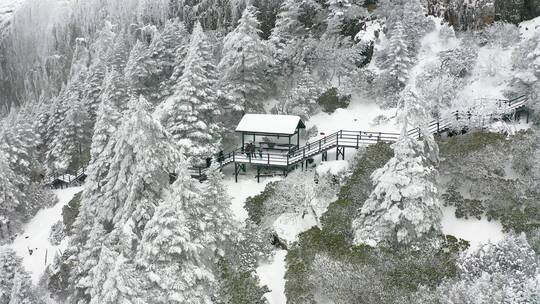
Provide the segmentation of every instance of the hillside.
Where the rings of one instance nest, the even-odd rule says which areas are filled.
[[[208,304],[474,304],[540,303],[540,2],[536,0],[264,0],[99,0],[77,1],[40,0],[0,1],[0,274],[0,304],[72,303],[77,304],[149,303]]]

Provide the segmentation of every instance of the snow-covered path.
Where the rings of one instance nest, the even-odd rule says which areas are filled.
[[[286,250],[278,250],[274,256],[272,261],[269,263],[260,265],[257,269],[257,273],[261,281],[261,285],[266,285],[271,291],[264,295],[270,304],[286,304],[285,287],[285,282],[284,277],[286,270],[285,259],[287,252]]]
[[[24,226],[24,232],[16,238],[11,246],[14,251],[23,259],[23,265],[30,274],[34,283],[37,283],[40,277],[43,273],[47,265],[51,264],[55,253],[59,250],[64,250],[66,245],[66,239],[58,246],[52,245],[49,241],[49,234],[53,225],[62,218],[62,207],[66,205],[73,197],[77,193],[83,190],[82,186],[73,188],[63,189],[54,191],[59,200],[57,204],[50,208],[40,210],[32,220]],[[32,256],[29,253],[29,249],[33,250]],[[47,261],[45,258],[47,254]]]

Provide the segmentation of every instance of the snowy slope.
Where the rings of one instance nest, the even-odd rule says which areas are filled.
[[[521,38],[525,40],[525,39],[529,39],[533,37],[535,35],[540,35],[540,17],[537,17],[537,18],[530,20],[522,22],[519,26],[520,30]]]
[[[286,304],[285,287],[285,282],[284,277],[286,270],[285,259],[287,252],[286,250],[278,250],[270,263],[260,265],[257,269],[257,273],[261,281],[262,286],[266,285],[271,291],[264,295],[270,304]]]
[[[47,265],[51,264],[55,253],[59,250],[63,251],[67,244],[65,239],[59,246],[51,245],[48,239],[52,226],[61,219],[62,207],[66,205],[73,197],[77,193],[82,191],[82,187],[76,187],[60,190],[56,190],[55,193],[58,197],[59,201],[56,205],[50,208],[40,210],[36,215],[24,228],[24,232],[16,238],[11,246],[18,255],[23,258],[23,265],[30,274],[34,283],[37,283],[40,277],[43,273]],[[29,254],[28,248],[33,249],[32,255]],[[47,260],[44,259],[47,254]]]
[[[314,126],[318,127],[318,131],[329,135],[340,130],[359,131],[395,132],[399,130],[395,125],[393,120],[391,119],[386,123],[378,125],[374,125],[374,119],[380,115],[384,115],[390,118],[396,115],[395,110],[383,110],[377,105],[371,101],[367,100],[361,96],[353,96],[349,107],[345,109],[337,109],[334,113],[330,114],[322,112],[315,115],[305,124],[308,129]]]
[[[24,0],[0,0],[0,32],[2,32],[4,28],[11,19],[12,16],[15,11],[23,1]]]
[[[232,199],[232,204],[231,208],[235,219],[243,223],[248,217],[248,213],[244,208],[244,204],[247,198],[255,196],[261,193],[265,188],[268,183],[279,180],[281,178],[263,178],[259,184],[257,181],[251,174],[247,176],[239,176],[239,180],[238,183],[235,182],[234,177],[229,176],[223,181],[226,187],[229,195]]]

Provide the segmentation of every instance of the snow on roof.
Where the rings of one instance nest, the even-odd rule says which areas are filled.
[[[262,133],[291,135],[295,133],[297,128],[305,128],[305,125],[299,116],[289,115],[254,114],[245,114],[236,129],[236,132],[243,132]]]

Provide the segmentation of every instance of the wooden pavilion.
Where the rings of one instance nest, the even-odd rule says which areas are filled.
[[[299,148],[300,144],[300,130],[306,128],[304,123],[299,116],[289,115],[255,114],[245,114],[236,128],[236,132],[241,134],[242,143],[242,147],[246,148],[246,142],[249,142],[259,148],[269,151],[279,151],[289,153]]]

